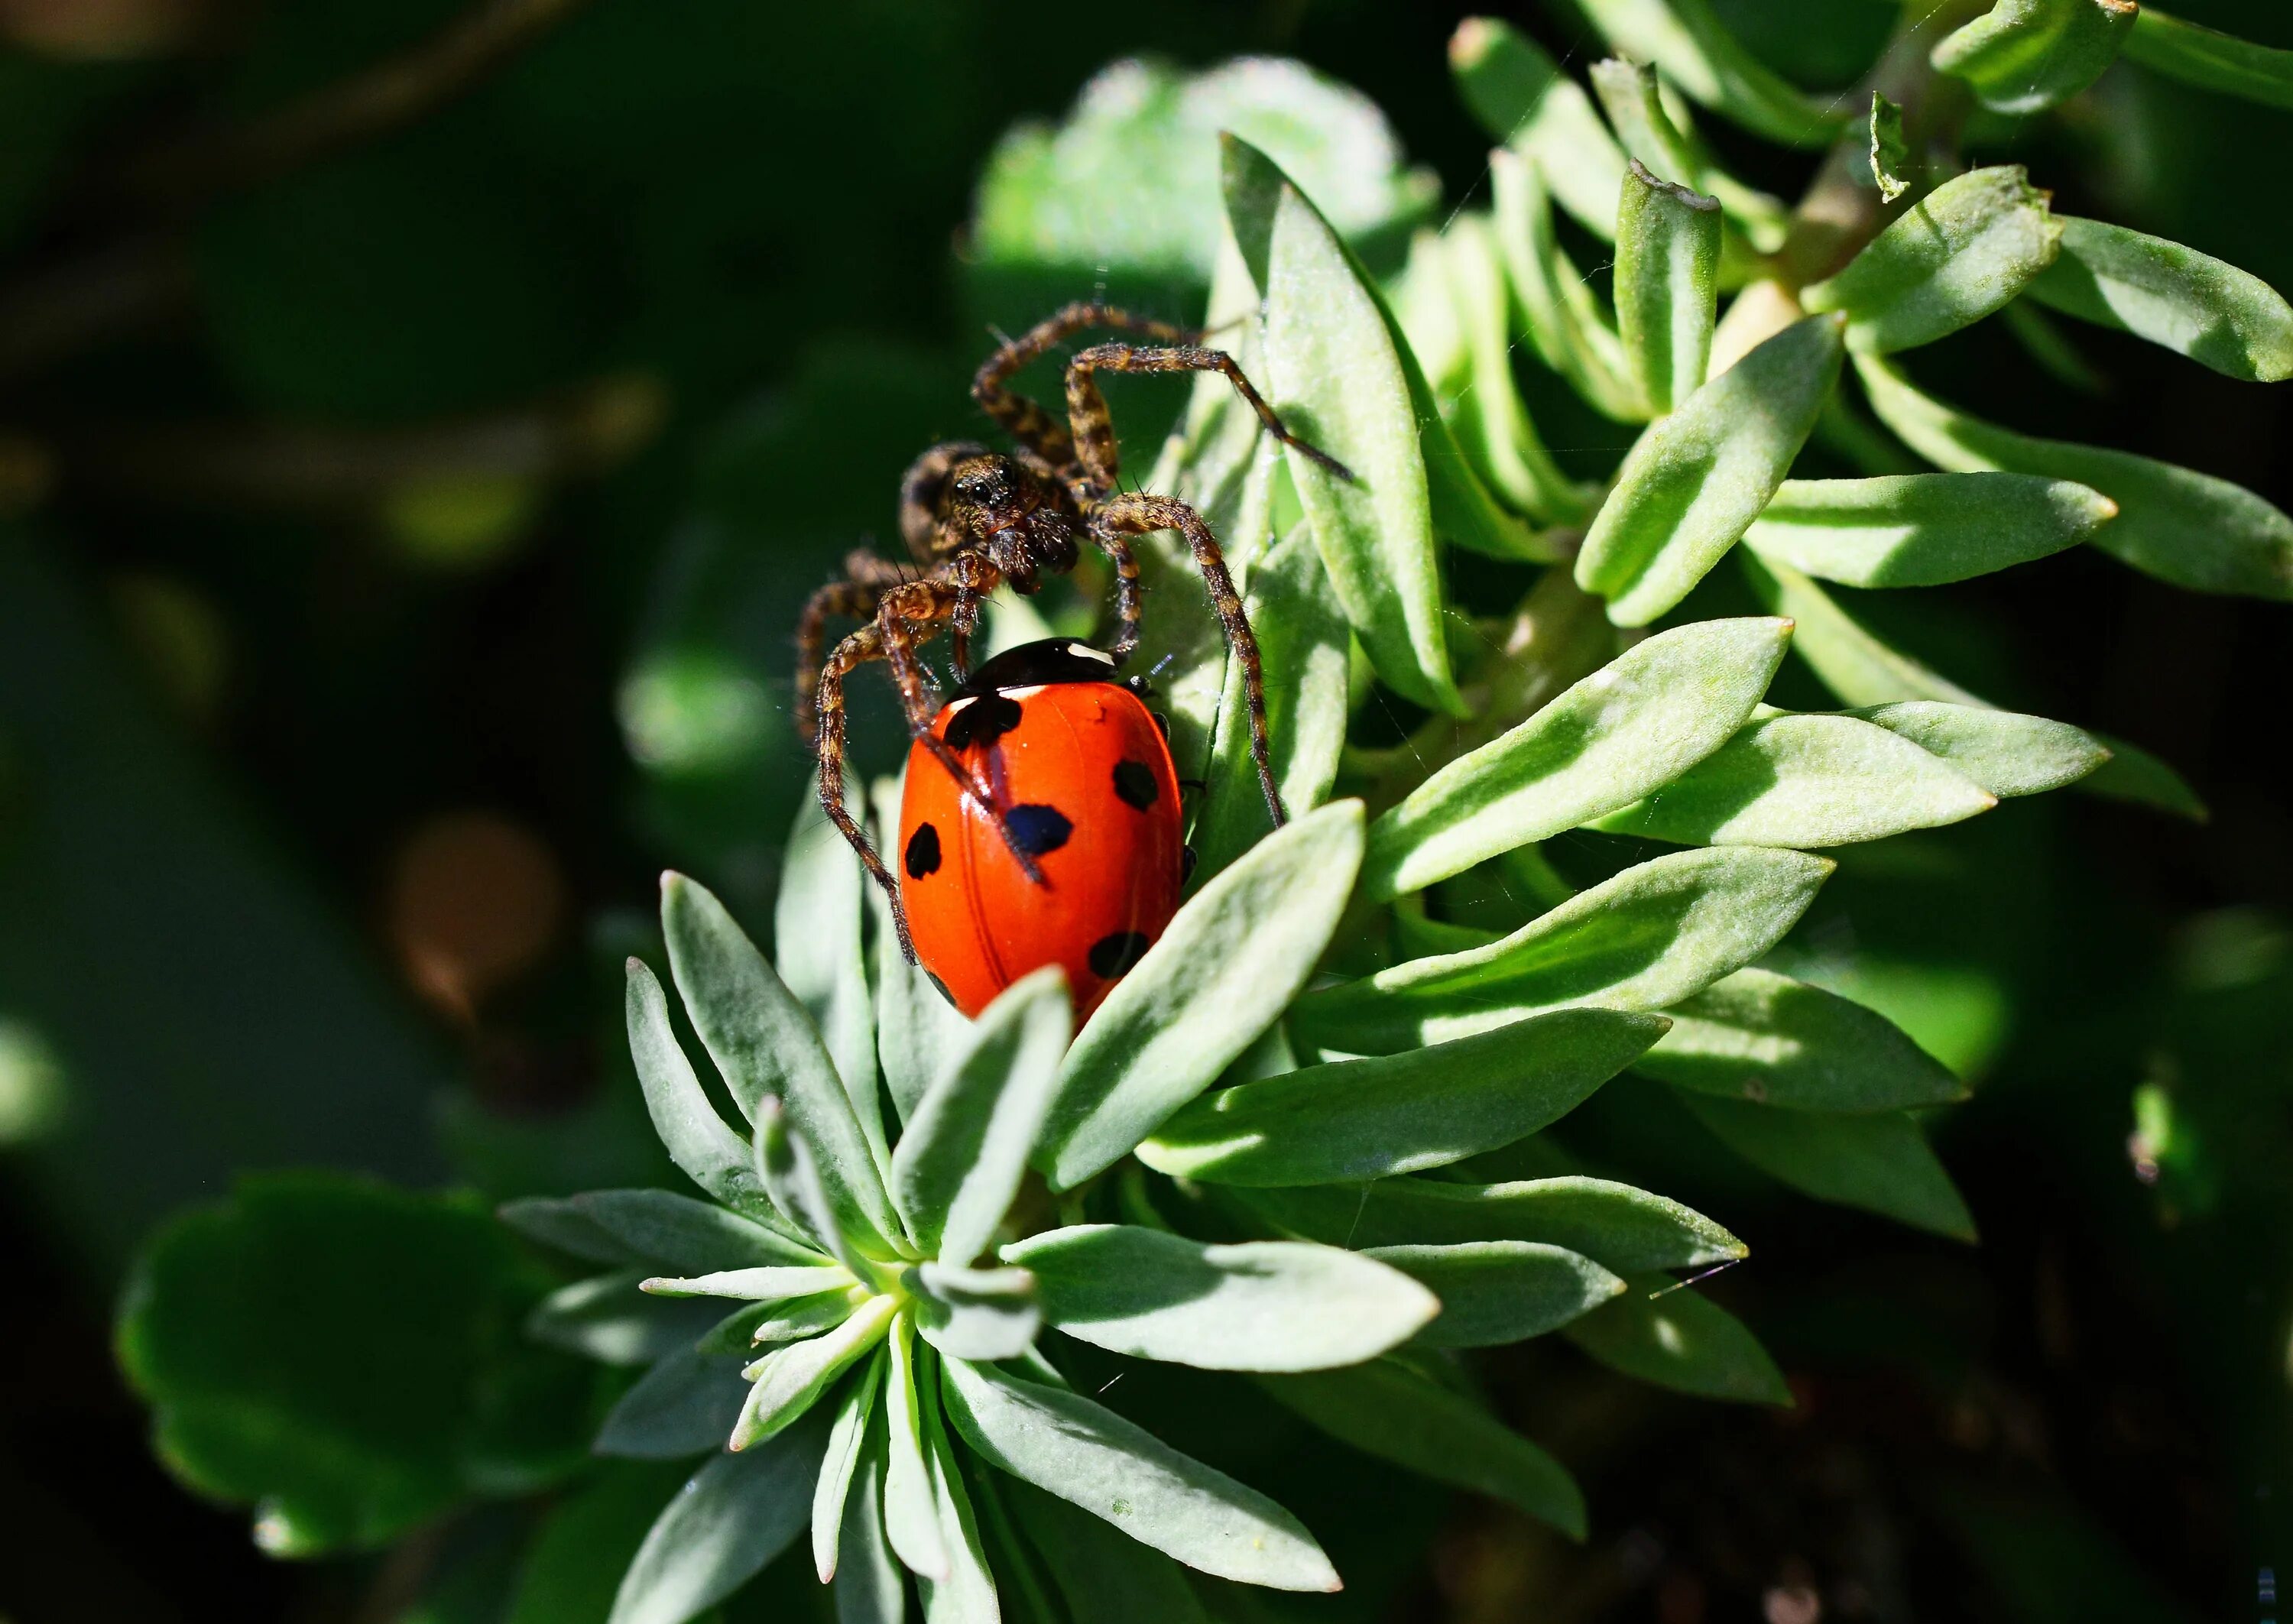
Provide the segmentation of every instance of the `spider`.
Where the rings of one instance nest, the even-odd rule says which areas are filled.
[[[1096,374],[1219,372],[1276,439],[1341,478],[1353,478],[1341,464],[1290,432],[1228,353],[1200,344],[1201,333],[1095,302],[1071,303],[989,356],[974,376],[972,397],[1018,444],[1010,455],[972,441],[949,441],[925,451],[902,481],[900,529],[912,562],[891,562],[860,548],[846,559],[845,578],[819,588],[804,607],[798,634],[798,728],[818,756],[820,796],[827,814],[887,895],[903,949],[914,957],[896,880],[845,804],[845,679],[861,664],[883,660],[898,691],[911,732],[955,777],[962,795],[993,822],[1029,880],[1041,884],[1039,869],[952,751],[932,733],[936,689],[917,650],[946,627],[959,682],[969,676],[971,643],[987,596],[1003,583],[1025,596],[1076,566],[1084,542],[1105,553],[1114,569],[1115,640],[1107,652],[1119,668],[1139,642],[1142,589],[1131,537],[1165,529],[1181,533],[1203,578],[1229,649],[1243,668],[1252,759],[1274,824],[1286,820],[1269,762],[1262,667],[1255,639],[1215,536],[1192,506],[1170,497],[1118,490],[1117,442]],[[1148,343],[1106,343],[1074,353],[1065,369],[1066,421],[1009,387],[1016,373],[1073,335],[1095,328],[1137,335]],[[831,616],[866,621],[822,660],[825,628]]]

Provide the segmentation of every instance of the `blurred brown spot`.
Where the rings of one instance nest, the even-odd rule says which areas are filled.
[[[1659,1624],[1702,1624],[1706,1613],[1706,1592],[1701,1580],[1695,1573],[1676,1568],[1667,1571],[1657,1583],[1655,1595],[1655,1612]]]
[[[117,60],[157,53],[176,47],[188,37],[204,7],[194,0],[0,0],[0,34],[31,50],[74,59]]]
[[[483,998],[531,966],[547,948],[566,910],[563,883],[555,860],[534,833],[498,813],[462,812],[440,815],[419,826],[400,851],[391,876],[388,930],[394,948],[416,990],[452,1016],[467,1021]]]

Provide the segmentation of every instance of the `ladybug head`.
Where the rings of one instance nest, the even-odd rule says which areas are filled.
[[[1040,477],[1008,456],[987,454],[966,459],[952,471],[947,489],[951,513],[963,518],[1013,589],[1025,596],[1038,590],[1044,577],[1067,573],[1078,561],[1074,523],[1060,508],[1054,492]]]

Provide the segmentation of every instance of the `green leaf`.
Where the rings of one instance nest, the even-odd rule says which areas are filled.
[[[1452,1347],[1499,1345],[1547,1334],[1624,1291],[1624,1281],[1588,1257],[1560,1247],[1516,1240],[1376,1248],[1365,1254],[1403,1272],[1430,1289],[1439,1298],[1440,1313],[1414,1339],[1421,1345]]]
[[[1267,723],[1276,780],[1286,810],[1295,816],[1322,804],[1334,781],[1349,716],[1349,629],[1307,528],[1300,526],[1268,551],[1252,570],[1246,602],[1263,665]],[[1228,665],[1205,796],[1189,839],[1198,857],[1193,883],[1198,887],[1223,871],[1271,829],[1252,757],[1243,670],[1237,660]]]
[[[760,1101],[753,1137],[754,1164],[758,1179],[780,1211],[855,1278],[880,1282],[881,1273],[846,1234],[808,1146],[791,1129],[778,1099],[768,1095]]]
[[[1564,1009],[1475,1036],[1387,1056],[1315,1066],[1218,1091],[1183,1109],[1137,1151],[1142,1162],[1174,1178],[1267,1187],[1349,1183],[1435,1168],[1522,1139],[1559,1119],[1643,1053],[1668,1024],[1659,1017],[1593,1009]]]
[[[1010,1479],[997,1485],[1041,1554],[1074,1616],[1098,1624],[1211,1624],[1179,1568],[1058,1497],[1046,1493],[1020,1480]]]
[[[1358,1450],[1435,1480],[1488,1495],[1582,1539],[1586,1529],[1582,1495],[1565,1468],[1538,1447],[1511,1431],[1479,1403],[1390,1360],[1346,1369],[1258,1378],[1268,1394],[1319,1429]]]
[[[1793,649],[1835,695],[1851,705],[1871,705],[1905,699],[1924,699],[1979,706],[1984,701],[1892,647],[1868,630],[1817,583],[1779,560],[1746,549],[1737,556],[1755,594],[1771,610],[1794,624]]]
[[[2176,771],[2156,756],[2112,736],[2097,734],[2095,739],[2111,752],[2111,758],[2079,785],[2083,790],[2103,797],[2147,805],[2203,824],[2211,815],[2206,803]]]
[[[2293,50],[2264,46],[2174,17],[2145,3],[2124,46],[2126,56],[2155,71],[2207,89],[2281,109],[2293,109]]]
[[[1750,55],[1722,25],[1707,0],[1581,0],[1584,9],[1600,32],[1622,53],[1655,64],[1689,99],[1775,142],[1795,147],[1823,147],[1846,120],[1837,99],[1818,99],[1796,89]]]
[[[811,1248],[728,1209],[663,1190],[595,1191],[567,1199],[567,1207],[636,1253],[638,1260],[695,1273],[758,1265],[816,1265],[822,1260]]]
[[[1549,1243],[1582,1254],[1620,1275],[1655,1269],[1691,1267],[1742,1257],[1747,1248],[1714,1222],[1666,1198],[1610,1180],[1568,1176],[1496,1184],[1466,1184],[1413,1176],[1379,1181],[1357,1191],[1333,1187],[1237,1192],[1244,1204],[1287,1232],[1333,1244],[1369,1248],[1516,1240]]]
[[[807,1412],[832,1381],[855,1361],[872,1352],[887,1335],[896,1306],[893,1298],[877,1295],[860,1305],[842,1324],[818,1336],[776,1348],[742,1373],[752,1383],[749,1398],[730,1437],[729,1449],[742,1451],[785,1429]]]
[[[1763,1172],[1819,1200],[1864,1208],[1952,1238],[1971,1241],[1976,1238],[1973,1218],[1913,1118],[1900,1111],[1851,1116],[1778,1110],[1768,1105],[1699,1095],[1682,1095],[1683,1102],[1716,1137]]]
[[[616,1365],[648,1364],[693,1343],[722,1316],[722,1309],[711,1303],[675,1303],[648,1299],[639,1289],[640,1273],[625,1272],[569,1284],[550,1294],[528,1315],[526,1334],[547,1345]]]
[[[877,1088],[875,1017],[863,943],[864,873],[852,847],[828,820],[816,793],[806,794],[789,839],[782,862],[774,918],[775,963],[781,980],[810,1017],[822,1040],[879,1169],[889,1163]]]
[[[1736,1318],[1693,1290],[1657,1277],[1635,1280],[1625,1295],[1566,1328],[1563,1334],[1592,1357],[1627,1376],[1700,1397],[1790,1406],[1794,1401],[1782,1375],[1752,1333]]]
[[[515,1596],[505,1614],[498,1607],[480,1615],[500,1624],[604,1624],[613,1594],[663,1504],[688,1474],[655,1465],[608,1464],[576,1491],[558,1499],[545,1510],[520,1563]],[[399,1616],[409,1624],[426,1617],[418,1612]]]
[[[2293,306],[2261,279],[2190,247],[2113,224],[2076,217],[2062,217],[2062,255],[2029,289],[2032,298],[2075,318],[2137,335],[2240,381],[2273,383],[2293,377]]]
[[[886,1361],[880,1354],[871,1358],[847,1386],[826,1436],[822,1461],[815,1483],[810,1521],[815,1572],[821,1583],[831,1583],[837,1571],[847,1504],[855,1474],[860,1470],[875,1419],[876,1402],[883,1381]]]
[[[932,983],[928,973],[904,957],[892,925],[888,901],[879,887],[871,885],[865,889],[876,917],[877,964],[876,1014],[878,1055],[885,1084],[902,1122],[908,1120],[947,1056],[968,1044],[971,1024]],[[900,787],[896,780],[879,781],[873,796],[878,832],[898,829],[900,820]]]
[[[889,1359],[886,1386],[888,1448],[884,1491],[884,1527],[891,1547],[904,1566],[925,1578],[945,1578],[951,1569],[928,1460],[924,1406],[932,1402],[920,1384],[910,1313],[896,1316],[887,1345]]]
[[[1693,135],[1673,120],[1656,70],[1641,63],[1613,58],[1594,63],[1591,70],[1596,93],[1626,150],[1658,179],[1712,196],[1728,218],[1721,226],[1720,275],[1732,284],[1755,279],[1763,269],[1758,263],[1758,251],[1779,249],[1788,225],[1788,211],[1779,200],[1735,180]]]
[[[526,1239],[587,1261],[618,1267],[651,1262],[647,1255],[610,1232],[581,1212],[571,1200],[554,1197],[527,1197],[508,1200],[497,1208],[497,1216]],[[732,1216],[725,1208],[704,1203],[692,1202],[697,1210]]]
[[[906,1624],[906,1575],[887,1540],[885,1513],[885,1478],[887,1447],[885,1404],[879,1404],[863,1435],[863,1452],[845,1501],[838,1541],[834,1598],[838,1624]]]
[[[1878,190],[1883,205],[1893,205],[1909,190],[1909,183],[1903,176],[1909,164],[1910,155],[1905,135],[1902,108],[1882,93],[1876,91],[1872,94],[1868,159],[1875,188]]]
[[[598,1455],[636,1459],[677,1459],[723,1448],[744,1407],[749,1389],[741,1378],[739,1358],[706,1354],[688,1346],[660,1360],[622,1395],[606,1417],[591,1448]]]
[[[1381,678],[1399,694],[1438,711],[1462,712],[1446,650],[1440,585],[1418,423],[1391,319],[1327,221],[1271,160],[1248,143],[1228,135],[1222,146],[1228,212],[1234,237],[1264,298],[1265,393],[1289,429],[1346,466],[1349,480],[1301,456],[1284,457],[1337,595]]]
[[[153,1410],[153,1450],[170,1472],[206,1498],[256,1506],[255,1542],[273,1555],[297,1556],[381,1546],[474,1493],[532,1489],[580,1462],[594,1386],[589,1366],[524,1342],[518,1325],[547,1282],[475,1202],[404,1191],[340,1174],[283,1173],[242,1177],[227,1201],[188,1209],[160,1227],[135,1263],[122,1297],[115,1343],[126,1380]]]
[[[1460,23],[1448,47],[1452,69],[1467,108],[1487,133],[1535,162],[1559,203],[1584,226],[1606,240],[1616,229],[1616,204],[1627,161],[1585,93],[1537,44],[1502,20],[1477,16]]]
[[[2012,116],[2041,112],[2087,88],[2114,62],[2141,9],[2131,0],[1998,0],[1989,12],[1957,29],[1936,46],[1930,60],[1935,69],[1969,83],[1985,108]]]
[[[1440,1307],[1432,1296],[1396,1270],[1334,1248],[1285,1241],[1208,1246],[1157,1230],[1093,1224],[1051,1231],[1005,1248],[1002,1256],[1035,1273],[1047,1319],[1068,1336],[1125,1354],[1217,1369],[1291,1371],[1352,1363],[1383,1353],[1419,1331]]]
[[[1924,586],[1960,581],[2049,555],[2094,537],[2117,514],[2117,505],[2100,493],[2075,482],[2014,473],[1965,473],[1901,475],[1855,480],[1787,481],[1744,537],[1752,549],[1811,576],[1863,588]]]
[[[801,1533],[810,1511],[811,1488],[823,1450],[825,1428],[813,1425],[790,1429],[761,1447],[738,1454],[722,1454],[706,1463],[669,1502],[652,1525],[616,1594],[609,1624],[683,1624],[741,1588]]]
[[[1834,866],[1827,860],[1794,852],[1745,846],[1678,852],[1630,869],[1488,946],[1401,964],[1357,981],[1309,994],[1292,1010],[1292,1030],[1323,1047],[1354,1054],[1386,1054],[1492,1030],[1543,1011],[1576,1004],[1635,1011],[1665,1009],[1767,952],[1799,918]]]
[[[1949,1103],[1966,1097],[1964,1085],[1889,1020],[1865,1006],[1819,988],[1761,969],[1746,967],[1670,1009],[1673,1027],[1634,1067],[1642,1073],[1702,1095],[1814,1111],[1876,1112]]]
[[[1049,1109],[1073,1022],[1064,970],[1051,965],[1024,977],[1002,992],[976,1022],[970,1045],[951,1055],[940,1078],[914,1110],[893,1160],[893,1186],[912,1236],[924,1255],[957,1268],[968,1264],[987,1247],[1019,1185]]]
[[[2017,796],[2055,789],[2081,780],[2111,760],[2112,752],[2090,733],[2063,723],[1981,707],[1914,700],[1867,707],[1852,714],[1918,744],[1999,797]]]
[[[1448,764],[1371,826],[1363,876],[1364,893],[1379,900],[1416,891],[1506,851],[1549,837],[1656,790],[1721,746],[1747,720],[1784,655],[1791,624],[1781,619],[1744,618],[1697,623],[1651,636],[1554,699],[1502,737]]]
[[[1212,1575],[1286,1591],[1335,1591],[1341,1581],[1321,1549],[1298,1521],[1261,1494],[1176,1451],[1129,1421],[1079,1395],[1017,1378],[995,1368],[951,1359],[943,1362],[943,1389],[950,1417],[973,1449],[993,1465],[1109,1522],[1138,1541]]]
[[[1800,302],[1811,312],[1844,312],[1846,344],[1858,353],[1889,353],[1935,342],[1989,315],[2013,299],[2056,258],[2062,230],[2021,166],[1999,166],[1971,171],[1948,181],[1903,212],[1835,277],[1803,290]]]
[[[841,1229],[855,1240],[889,1251],[900,1231],[867,1136],[811,1019],[714,896],[687,877],[672,874],[663,879],[662,921],[673,971],[693,1022],[737,1103],[754,1120],[763,1098],[776,1097],[813,1158]]]
[[[1780,714],[1754,720],[1719,750],[1649,798],[1596,820],[1597,828],[1682,843],[1819,848],[1876,839],[1912,829],[1941,826],[1987,812],[1997,798],[1934,755],[1886,730],[1846,715]]]
[[[2091,486],[2118,504],[2119,515],[2096,535],[2094,545],[2137,570],[2193,590],[2293,600],[2293,519],[2263,498],[2225,481],[2134,454],[2030,437],[1965,416],[1918,392],[1898,368],[1872,358],[1859,358],[1859,368],[1872,404],[1884,422],[1916,450],[1942,467],[1964,470],[1993,469],[2072,480]]]
[[[1360,803],[1346,800],[1318,809],[1263,841],[1183,906],[1152,949],[1115,987],[1067,1052],[1038,1160],[1056,1189],[1066,1189],[1115,1161],[1212,1081],[1282,1014],[1309,978],[1346,905],[1361,860],[1364,835]],[[1248,974],[1236,974],[1246,951]]]
[[[1500,147],[1489,155],[1495,243],[1526,331],[1542,360],[1593,408],[1616,421],[1639,421],[1649,415],[1631,378],[1621,340],[1590,283],[1568,258],[1557,236],[1550,194],[1539,169],[1518,153]]]
[[[921,1406],[926,1456],[942,1541],[950,1559],[945,1575],[920,1577],[919,1588],[928,1624],[1000,1624],[1001,1617],[995,1582],[982,1542],[980,1533],[938,1406],[927,1398]]]
[[[773,1210],[754,1170],[750,1148],[726,1125],[702,1087],[672,1029],[664,992],[650,969],[634,957],[628,961],[625,1012],[631,1054],[656,1134],[678,1168],[716,1200],[753,1214]]]
[[[1635,160],[1623,185],[1618,212],[1615,281],[1620,335],[1631,373],[1649,411],[1661,417],[1705,383],[1717,310],[1717,281],[1722,222],[1718,201],[1659,178]]]
[[[816,1261],[808,1266],[775,1266],[730,1270],[691,1277],[652,1277],[641,1281],[642,1290],[659,1297],[726,1297],[751,1301],[776,1302],[804,1297],[825,1291],[847,1289],[855,1283],[855,1277],[844,1267]]]
[[[1842,357],[1840,323],[1819,315],[1799,321],[1766,341],[1642,432],[1620,470],[1616,485],[1594,521],[1575,569],[1578,585],[1609,600],[1608,615],[1617,625],[1643,626],[1677,604],[1741,536],[1776,494],[1835,383]]]
[[[936,1349],[950,1357],[991,1361],[1017,1358],[1032,1345],[1042,1321],[1033,1278],[1023,1268],[969,1269],[928,1263],[910,1272],[916,1329]]]
[[[727,1317],[696,1345],[702,1353],[751,1354],[756,1346],[798,1340],[833,1328],[848,1317],[854,1305],[849,1291],[752,1304]]]

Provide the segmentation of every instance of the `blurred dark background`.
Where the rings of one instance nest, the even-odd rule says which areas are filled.
[[[760,906],[806,772],[787,721],[788,636],[798,600],[850,545],[890,531],[898,470],[928,440],[978,429],[962,386],[993,325],[1093,289],[1094,266],[1000,277],[966,235],[982,167],[1016,120],[1057,118],[1102,65],[1139,53],[1202,67],[1242,52],[1292,54],[1372,97],[1450,206],[1484,197],[1485,144],[1450,91],[1444,46],[1462,8],[1337,1],[762,5],[755,0],[0,0],[0,1252],[12,1264],[0,1354],[0,1616],[11,1621],[416,1618],[385,1561],[280,1565],[157,1466],[106,1342],[125,1261],[152,1224],[246,1168],[328,1164],[498,1196],[648,1177],[652,1153],[619,1056],[614,974],[669,862]],[[2089,797],[2015,803],[1969,826],[1848,852],[1802,939],[1979,1086],[1937,1135],[1985,1235],[1971,1250],[1785,1195],[1731,1169],[1657,1089],[1609,1088],[1579,1129],[1747,1237],[1755,1259],[1713,1289],[1760,1330],[1795,1381],[1796,1410],[1758,1413],[1655,1394],[1538,1344],[1487,1373],[1505,1408],[1580,1473],[1594,1504],[1588,1547],[1343,1462],[1268,1418],[1220,1416],[1177,1374],[1129,1401],[1169,1410],[1174,1441],[1234,1429],[1357,1580],[1332,1617],[1428,1620],[2268,1619],[2285,1529],[2288,1337],[2293,1298],[2293,807],[2285,764],[2293,610],[2177,592],[2082,553],[1960,588],[1856,601],[1900,641],[1991,698],[2134,739],[2178,766],[2213,810],[2202,826]],[[2058,120],[1976,132],[2055,189],[2057,204],[2183,239],[2293,290],[2293,115],[2212,99],[2122,67]],[[2293,503],[2293,400],[2085,329],[2086,385],[2051,374],[1989,324],[1919,361],[1937,392],[2024,428],[2144,449]],[[1890,8],[1848,0],[1736,0],[1720,9],[1768,61],[1811,87],[1848,84],[1886,34]],[[2189,17],[2293,47],[2283,0],[2184,0]],[[1529,384],[1554,440],[1596,466],[1624,438]],[[1810,161],[1714,132],[1745,173],[1788,196]],[[1183,319],[1201,294],[1184,267],[1122,289]],[[1502,8],[1560,52],[1583,40],[1559,12]]]

